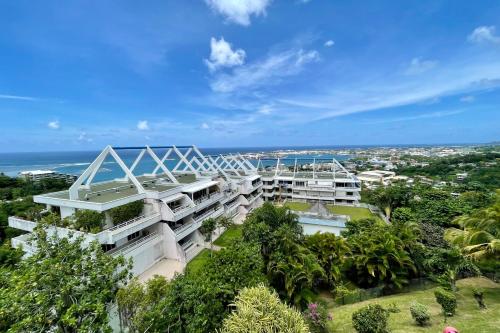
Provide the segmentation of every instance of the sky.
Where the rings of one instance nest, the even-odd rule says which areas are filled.
[[[235,147],[459,143],[485,143],[500,140],[500,1],[414,0],[400,1],[291,0],[75,1],[40,1],[18,0],[0,2],[0,152],[78,150],[96,150],[108,145],[142,145],[195,144],[201,147]]]

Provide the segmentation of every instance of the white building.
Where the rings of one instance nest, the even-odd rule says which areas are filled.
[[[38,182],[44,179],[60,179],[65,181],[68,183],[73,183],[77,178],[76,176],[57,172],[50,170],[33,170],[29,171],[25,171],[19,172],[18,176],[26,180],[34,182]]]
[[[104,212],[106,220],[102,231],[95,233],[86,233],[58,227],[51,227],[47,232],[64,236],[71,232],[83,235],[87,243],[96,240],[112,255],[123,255],[127,258],[133,258],[135,275],[140,275],[163,259],[174,261],[182,267],[205,247],[204,238],[198,230],[206,218],[217,218],[224,215],[234,219],[236,223],[241,222],[248,212],[262,204],[262,182],[255,166],[239,155],[204,156],[195,146],[129,147],[115,147],[107,146],[68,190],[35,196],[33,201],[46,205],[48,210],[59,211],[62,219],[82,209]],[[109,210],[139,200],[144,202],[144,208],[141,214],[130,220],[114,224]],[[107,158],[111,158],[124,171],[125,177],[104,182],[94,182],[95,176]],[[9,226],[31,232],[38,222],[25,220],[15,217],[9,217]],[[34,249],[34,245],[28,242],[29,233],[12,239],[12,246],[17,247],[22,246],[28,256]],[[152,158],[155,164],[154,169],[149,173],[139,175],[134,172],[146,156]],[[126,149],[138,151],[137,157],[131,166],[127,166],[118,154]],[[223,230],[217,230],[214,235],[215,240]],[[160,158],[159,151],[164,152]]]
[[[369,188],[374,188],[380,185],[384,185],[385,186],[391,183],[392,180],[396,177],[396,173],[392,171],[378,170],[373,170],[369,171],[365,171],[358,174],[357,177],[363,184]]]
[[[315,159],[310,163],[311,159],[294,159],[278,158],[274,163],[274,159],[259,160],[257,166],[263,182],[263,192],[264,200],[269,201],[282,201],[287,200],[300,201],[319,202],[343,205],[356,205],[359,203],[361,186],[359,180],[334,159]],[[285,165],[288,161],[291,165]],[[264,164],[269,164],[265,167],[264,168]]]

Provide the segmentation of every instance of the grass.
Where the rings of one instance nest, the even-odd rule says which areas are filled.
[[[232,242],[242,237],[242,226],[240,225],[234,225],[229,228],[217,239],[213,242],[213,244],[218,246],[225,247],[229,246]]]
[[[377,303],[385,307],[392,303],[396,304],[401,312],[391,314],[389,318],[389,328],[393,333],[424,332],[441,332],[445,326],[452,326],[458,329],[460,333],[478,333],[497,332],[500,325],[500,285],[486,278],[470,278],[457,281],[458,290],[457,297],[458,306],[456,316],[447,319],[446,325],[441,312],[441,307],[435,301],[434,292],[435,288],[422,291],[416,291],[373,299],[358,303],[341,306],[335,305],[332,300],[320,295],[326,300],[333,318],[329,325],[330,332],[339,332],[346,333],[355,331],[352,325],[352,313],[364,306]],[[409,312],[409,306],[414,300],[427,306],[431,315],[431,322],[429,326],[421,327],[416,325]],[[484,299],[487,309],[480,311],[472,293],[473,287],[483,288],[484,292]]]
[[[351,217],[351,220],[356,220],[366,218],[374,218],[379,219],[381,218],[377,215],[373,214],[368,208],[358,207],[345,206],[333,205],[326,205],[326,206],[331,213],[341,215],[347,215]]]
[[[200,253],[189,262],[186,267],[186,272],[188,272],[191,274],[200,272],[203,267],[209,259],[210,257],[210,250],[206,249],[203,249]]]
[[[310,203],[302,202],[286,202],[285,205],[287,207],[291,210],[296,211],[307,211],[311,208],[311,204]]]

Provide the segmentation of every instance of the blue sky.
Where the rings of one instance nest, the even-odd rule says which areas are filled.
[[[488,142],[500,139],[500,1],[421,0],[409,1],[276,0],[102,1],[17,1],[0,3],[0,151],[92,150],[108,145],[169,144],[195,144],[204,147],[441,143]]]

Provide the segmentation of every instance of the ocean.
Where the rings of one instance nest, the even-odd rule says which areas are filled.
[[[51,170],[67,174],[80,175],[100,153],[100,151],[73,151],[71,152],[44,152],[0,153],[0,172],[12,177],[17,176],[19,172],[30,170]],[[256,147],[254,148],[210,148],[200,149],[205,155],[213,155],[233,153],[251,153],[258,152],[262,153],[280,150],[327,149],[342,148],[340,147]],[[110,158],[104,162],[94,181],[100,181],[109,180],[124,176],[123,172],[114,160]],[[134,173],[139,174],[151,172],[155,166],[155,162],[146,154]],[[313,158],[345,160],[350,156],[342,155],[334,155],[326,154],[304,155],[290,155],[291,158],[310,158],[312,163]],[[118,153],[127,166],[131,166],[138,154],[138,150],[120,150]],[[275,161],[263,161],[263,165],[270,165],[275,163]],[[174,161],[167,161],[166,163],[169,167],[173,167]],[[286,164],[293,164],[293,160],[283,161]],[[162,155],[162,152],[158,151],[157,155]],[[255,164],[257,161],[251,161]]]

